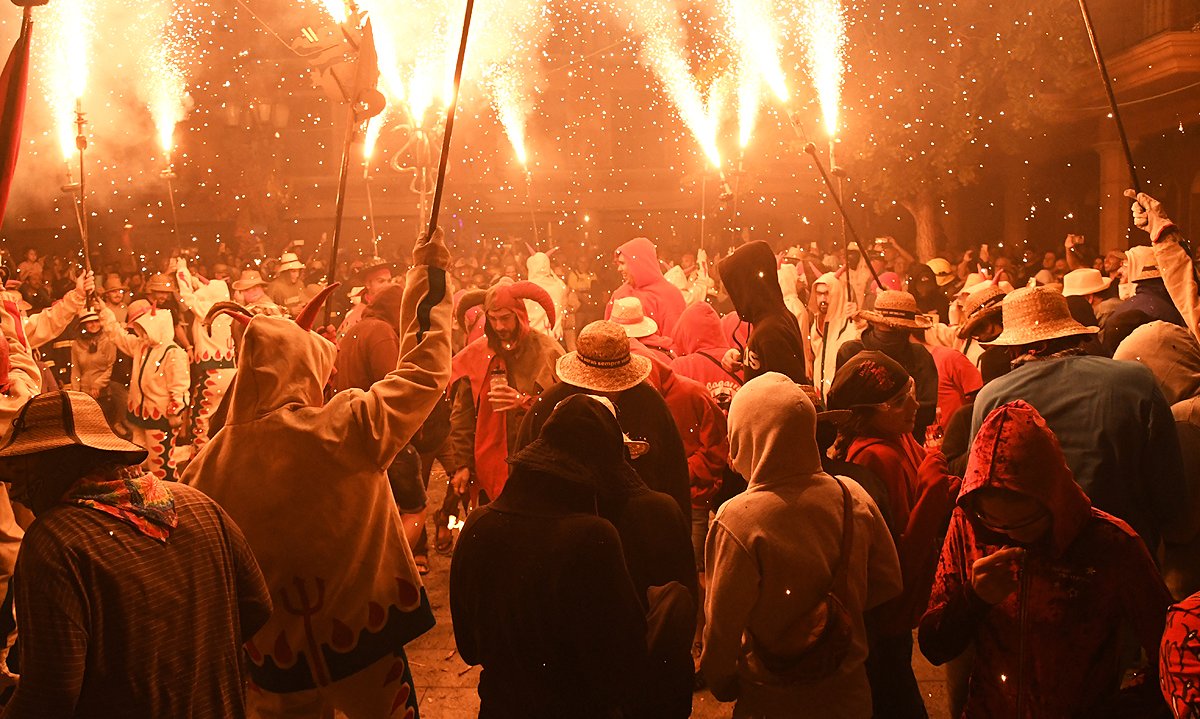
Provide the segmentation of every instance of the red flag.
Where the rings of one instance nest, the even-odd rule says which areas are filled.
[[[32,21],[30,10],[26,7],[20,34],[0,75],[0,95],[3,99],[3,106],[0,110],[0,220],[2,220],[15,173],[21,141],[21,131],[27,91]]]

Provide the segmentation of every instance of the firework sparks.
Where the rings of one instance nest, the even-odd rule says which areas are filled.
[[[369,162],[372,158],[379,138],[388,115],[390,111],[386,110],[368,120],[364,134],[363,151],[363,159]]]
[[[790,97],[780,59],[779,39],[774,29],[770,3],[765,0],[723,0],[723,8],[729,20],[727,33],[730,40],[737,50],[742,74],[753,72],[760,78],[780,101],[786,101]],[[836,4],[836,0],[819,0],[827,5],[830,1]]]
[[[844,73],[844,59],[846,43],[846,32],[844,12],[839,0],[808,0],[803,25],[807,29],[807,60],[821,109],[826,130],[831,137],[836,135],[838,128],[840,100]]]
[[[93,31],[91,15],[92,3],[88,0],[60,0],[49,5],[45,10],[45,19],[39,24],[44,30],[41,35],[42,41],[38,44],[39,66],[43,68],[44,93],[52,116],[56,136],[65,159],[70,159],[76,153],[76,139],[75,112],[77,103],[83,96],[88,80],[90,47]]]
[[[521,84],[521,79],[511,65],[497,66],[489,75],[487,83],[491,92],[493,103],[500,121],[519,161],[523,167],[527,165],[527,158],[525,142],[525,118],[524,99]]]
[[[321,4],[324,9],[335,22],[339,24],[343,24],[347,22],[349,18],[347,6],[345,0],[321,0]]]
[[[711,112],[693,76],[684,53],[684,37],[677,18],[672,15],[674,9],[661,3],[632,0],[625,5],[635,19],[643,34],[643,54],[684,124],[694,136],[710,163],[718,168],[722,162],[716,138],[718,128],[717,117]]]

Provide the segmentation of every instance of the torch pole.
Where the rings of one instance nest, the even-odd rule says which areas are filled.
[[[86,176],[84,160],[87,146],[87,138],[84,132],[86,124],[85,115],[82,110],[82,102],[77,99],[75,108],[77,133],[76,138],[76,147],[78,151],[79,175],[77,209],[83,252],[83,264],[85,272],[91,272],[90,243],[86,205]]]
[[[1079,5],[1095,60],[1097,68],[1101,78],[1124,152],[1133,189],[1137,192],[1141,192],[1141,187],[1129,141],[1119,110],[1108,71],[1099,45],[1091,15],[1086,0],[1079,0]]]
[[[357,133],[358,124],[354,105],[351,101],[347,114],[347,125],[339,173],[339,182],[336,200],[334,233],[330,253],[329,267],[326,276],[326,285],[332,284],[336,281],[337,265],[342,230],[351,151],[352,144]],[[327,324],[329,311],[327,302],[326,306]]]
[[[465,10],[462,34],[457,57],[452,95],[448,108],[435,188],[429,220],[427,237],[432,237],[437,227],[444,186],[456,108],[460,90],[470,26],[473,10],[474,0],[467,0]]]
[[[539,232],[535,208],[533,203],[532,182],[532,172],[527,168],[525,168],[527,204],[529,210],[531,222],[534,233],[534,248],[538,247],[539,243]]]
[[[805,142],[804,151],[811,156],[814,163],[828,190],[831,198],[835,204],[840,214],[846,230],[858,248],[860,253],[865,260],[868,268],[877,285],[883,289],[883,285],[858,234],[846,213],[842,200],[818,155],[816,145],[809,141],[797,117],[789,113],[789,118],[793,126]]]

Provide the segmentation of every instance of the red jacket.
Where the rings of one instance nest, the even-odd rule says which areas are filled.
[[[605,319],[609,319],[615,300],[625,297],[636,297],[641,301],[645,314],[656,321],[661,335],[671,337],[676,323],[686,306],[682,292],[664,278],[660,268],[655,245],[647,238],[636,238],[620,246],[615,253],[625,260],[630,282],[623,284],[613,292],[605,311]]]
[[[890,515],[896,532],[894,538],[904,581],[904,593],[883,610],[878,621],[881,633],[890,636],[908,634],[924,611],[933,582],[943,538],[959,485],[958,479],[948,475],[944,457],[939,453],[928,455],[909,433],[897,438],[858,437],[848,448],[846,460],[870,469],[886,485]]]
[[[921,652],[934,664],[945,663],[973,644],[976,652],[964,717],[1015,717],[1020,695],[1025,717],[1155,716],[1164,709],[1156,680],[1159,644],[1171,598],[1142,540],[1122,521],[1095,508],[1073,479],[1056,438],[1033,408],[1021,400],[1000,406],[987,417],[974,441],[963,487],[942,552],[935,587],[919,631]],[[973,562],[1008,546],[1019,546],[1006,535],[988,530],[975,518],[972,494],[984,487],[1004,489],[1035,499],[1050,512],[1052,520],[1046,538],[1025,546],[1026,553],[1020,573],[1022,589],[996,605],[986,604],[971,588]],[[1122,692],[1122,626],[1128,627],[1152,661],[1142,685]]]
[[[675,373],[696,381],[704,385],[723,412],[727,413],[733,397],[743,382],[738,375],[727,372],[721,365],[721,360],[729,347],[723,335],[720,317],[709,304],[701,302],[689,306],[681,316],[676,328],[674,343],[678,356],[670,365]]]
[[[650,358],[653,365],[649,380],[664,398],[683,442],[689,470],[692,504],[696,508],[708,508],[710,499],[720,487],[722,474],[729,461],[727,422],[724,414],[703,385],[676,373],[636,340],[631,340],[631,352]]]

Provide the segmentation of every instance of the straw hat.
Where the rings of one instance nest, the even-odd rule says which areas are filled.
[[[943,258],[934,258],[926,263],[929,268],[933,270],[937,284],[940,286],[945,286],[952,283],[957,277],[950,262]]]
[[[1019,346],[1049,340],[1084,334],[1094,334],[1100,330],[1096,327],[1086,327],[1074,319],[1070,313],[1065,297],[1058,291],[1042,287],[1019,288],[1005,297],[1002,305],[1004,330],[996,339],[985,344],[991,346]]]
[[[651,362],[648,358],[630,354],[628,337],[620,325],[610,321],[600,320],[587,325],[580,333],[576,341],[577,350],[566,354],[558,359],[556,369],[560,378],[569,384],[599,392],[619,392],[634,387],[647,378],[651,371]]]
[[[110,275],[103,281],[102,293],[107,293],[117,291],[125,292],[128,288],[118,275]]]
[[[160,273],[152,276],[143,289],[146,292],[155,292],[176,293],[176,288],[172,277]]]
[[[958,338],[967,340],[984,322],[998,318],[1002,312],[1002,303],[1007,293],[1003,288],[989,281],[976,286],[963,304],[963,318],[958,331]]]
[[[855,319],[861,319],[895,328],[918,329],[925,329],[932,326],[932,321],[926,316],[920,313],[913,295],[907,292],[892,290],[886,290],[879,293],[876,297],[874,309],[870,310],[862,310],[856,313]]]
[[[138,299],[129,305],[126,312],[126,327],[132,327],[137,319],[150,312],[154,309],[153,305],[148,301],[144,299]]]
[[[267,282],[264,281],[260,272],[256,270],[248,270],[242,270],[239,280],[233,282],[232,286],[235,291],[243,291],[255,286],[266,286]]]
[[[645,316],[643,306],[639,298],[635,297],[623,297],[615,301],[611,313],[610,320],[623,328],[627,336],[633,338],[643,338],[655,334],[658,330],[657,322],[651,318]]]
[[[74,445],[83,446],[120,455],[122,462],[130,466],[144,461],[147,455],[146,450],[115,435],[109,426],[100,407],[95,400],[85,393],[73,391],[60,391],[41,394],[29,400],[20,411],[13,424],[12,434],[0,449],[0,458],[22,456]]]
[[[305,264],[301,262],[296,254],[291,252],[287,252],[282,255],[280,260],[280,264],[276,271],[280,273],[291,270],[304,270]]]
[[[362,260],[363,264],[360,269],[353,273],[351,278],[355,285],[361,284],[365,286],[367,278],[381,270],[386,269],[390,275],[394,269],[394,264],[379,257],[372,257]]]
[[[1063,293],[1064,297],[1079,296],[1085,296],[1106,290],[1112,284],[1112,279],[1103,277],[1099,270],[1091,268],[1082,268],[1071,271],[1064,276],[1063,283]]]

